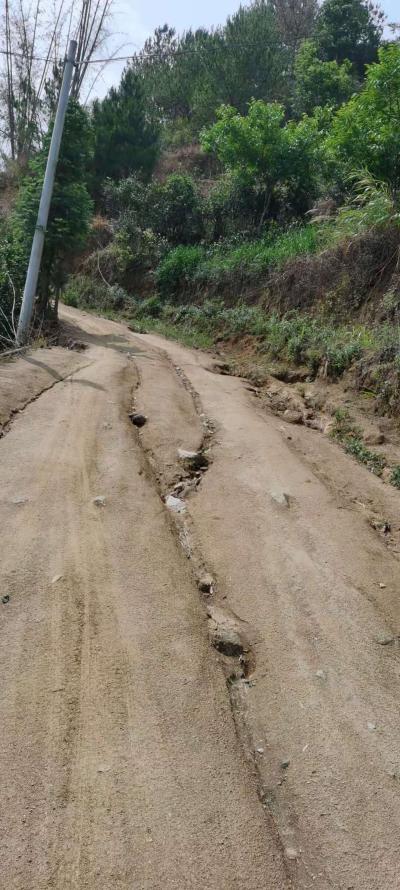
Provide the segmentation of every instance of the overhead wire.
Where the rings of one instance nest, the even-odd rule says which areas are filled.
[[[123,61],[130,61],[133,57],[142,51],[137,48],[132,54],[121,56],[111,56],[107,58],[97,59],[82,59],[78,65],[89,64],[102,64]],[[172,51],[173,56],[184,55],[194,55],[200,52],[205,53],[210,52],[210,53],[220,51],[220,47],[207,47],[203,46],[191,49],[177,49]],[[17,58],[24,58],[26,54],[8,50],[0,49],[0,55],[16,57]],[[248,44],[230,43],[229,47],[233,49],[252,49],[256,48],[257,44]],[[146,58],[153,57],[162,59],[163,54],[161,50],[155,50],[152,52],[146,52]],[[45,58],[37,56],[33,56],[34,61],[46,62]],[[65,60],[61,58],[53,60],[56,63],[61,63]]]

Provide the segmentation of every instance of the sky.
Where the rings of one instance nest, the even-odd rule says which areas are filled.
[[[223,24],[226,18],[238,8],[240,0],[203,0],[191,3],[186,0],[171,0],[166,4],[160,0],[115,0],[115,9],[113,27],[116,33],[113,46],[118,47],[124,45],[121,54],[129,54],[142,46],[145,40],[157,26],[167,23],[179,32],[192,28],[203,26],[209,27]],[[124,64],[115,62],[109,65],[97,83],[96,94],[103,95],[111,84],[117,84]],[[400,13],[398,0],[381,0],[381,5],[385,12],[389,21],[400,21]]]

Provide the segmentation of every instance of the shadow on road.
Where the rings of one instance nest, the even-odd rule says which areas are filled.
[[[148,353],[136,346],[131,342],[122,334],[115,334],[111,333],[103,334],[96,334],[90,333],[68,320],[61,319],[61,334],[79,342],[84,342],[106,348],[110,348],[122,354],[139,355],[143,358],[153,359],[153,355]]]

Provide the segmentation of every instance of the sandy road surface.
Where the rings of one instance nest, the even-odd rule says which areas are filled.
[[[0,886],[22,890],[49,888],[266,888],[393,890],[400,886],[400,660],[399,557],[366,521],[372,506],[398,531],[400,494],[371,476],[315,431],[290,427],[261,410],[241,380],[210,374],[210,357],[151,336],[132,335],[121,326],[68,309],[63,315],[90,348],[67,364],[63,350],[52,350],[45,360],[71,377],[55,384],[17,417],[0,443],[2,590],[10,593],[10,603],[0,606],[1,713],[2,721]],[[226,687],[219,659],[207,640],[206,613],[192,578],[197,559],[213,573],[217,585],[209,609],[233,616],[249,644],[252,670]],[[177,448],[198,448],[207,418],[211,464],[195,493],[188,494],[179,537],[193,549],[193,560],[187,560],[161,498],[178,478]],[[136,405],[148,415],[148,424],[137,435],[126,417],[134,389]],[[106,497],[105,508],[92,504],[97,495]]]
[[[69,368],[63,350],[41,352],[35,357],[59,376],[58,366],[71,377],[54,385],[18,415],[0,442],[1,594],[9,594],[10,602],[0,605],[0,714],[1,736],[0,777],[0,887],[4,890],[42,890],[46,888],[109,890],[268,887],[287,887],[278,841],[263,811],[237,741],[223,676],[208,643],[204,614],[185,559],[171,532],[166,511],[143,466],[142,454],[127,414],[137,379],[134,361],[116,349],[107,322],[100,322],[104,345],[93,345],[81,357],[71,352]],[[0,378],[24,374],[25,360],[1,368]],[[92,502],[98,495],[107,499],[104,508]],[[152,361],[151,353],[143,351],[143,361]]]

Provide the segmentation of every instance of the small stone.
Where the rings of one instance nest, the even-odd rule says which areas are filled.
[[[379,431],[375,432],[370,432],[364,436],[364,442],[369,445],[382,445],[385,441],[385,437],[383,433]]]
[[[321,432],[322,430],[322,421],[317,418],[313,417],[307,420],[307,426],[310,428]]]
[[[186,505],[183,500],[174,496],[170,494],[166,497],[165,502],[167,508],[176,513],[183,513],[186,509]]]
[[[303,424],[303,417],[302,412],[289,409],[286,409],[283,414],[283,418],[288,422],[294,424]]]
[[[321,669],[320,669],[316,671],[316,676],[317,678],[322,680],[326,680],[327,676],[325,671]]]
[[[323,433],[328,436],[332,435],[333,432],[335,428],[335,423],[333,420],[329,420],[325,425],[323,428]]]
[[[290,765],[290,759],[286,759],[281,762],[281,768],[284,770],[288,769],[288,768]]]
[[[214,584],[214,580],[211,574],[207,573],[200,578],[198,582],[198,587],[201,592],[208,593],[212,592]]]
[[[384,646],[390,645],[394,642],[395,638],[394,636],[390,634],[382,633],[383,634],[379,634],[376,638],[376,641],[379,645]]]
[[[211,370],[222,375],[232,375],[233,373],[232,367],[228,363],[224,362],[214,362]]]
[[[86,343],[80,341],[72,340],[74,339],[69,339],[66,344],[66,348],[73,351],[82,352],[86,350],[88,348]]]
[[[375,722],[368,722],[367,725],[368,730],[371,732],[375,731],[377,727]]]
[[[9,603],[10,599],[10,598],[9,594],[6,594],[1,597],[2,604],[6,604]]]
[[[54,576],[51,582],[53,584],[55,584],[63,578],[63,575],[61,574],[59,574]]]
[[[271,492],[271,497],[278,505],[289,507],[290,503],[290,497],[287,493],[283,492]]]
[[[178,448],[178,455],[179,459],[184,460],[191,460],[195,458],[198,454],[199,453],[195,451],[191,451],[180,448]]]
[[[258,747],[257,746],[256,751],[259,754],[263,754],[264,752],[264,748],[262,747]]]
[[[384,589],[386,588],[386,584],[382,582],[380,582],[379,585],[380,589]]]
[[[298,856],[298,851],[294,848],[290,847],[286,847],[288,848],[285,848],[285,855],[288,860],[293,861],[297,860]]]
[[[106,505],[106,498],[103,496],[96,496],[93,500],[93,504],[97,506],[98,507],[105,507]]]
[[[146,423],[147,422],[147,418],[144,414],[138,413],[133,413],[129,415],[130,421],[131,419],[132,424],[139,428],[143,427]]]
[[[29,502],[29,498],[28,497],[20,496],[22,497],[18,497],[12,500],[12,503],[17,506],[20,506],[24,505]]]

